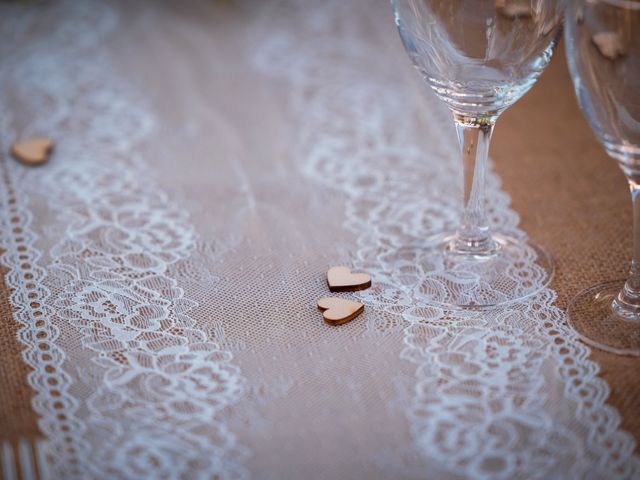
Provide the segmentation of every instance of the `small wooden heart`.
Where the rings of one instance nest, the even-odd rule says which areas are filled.
[[[342,266],[338,266],[328,269],[327,278],[329,289],[333,292],[365,290],[371,286],[371,279],[370,275],[362,273],[352,273],[348,267]]]
[[[625,48],[621,37],[617,32],[607,31],[603,31],[593,35],[592,40],[604,57],[608,59],[613,60],[625,54]]]
[[[531,6],[529,0],[496,0],[496,7],[499,13],[508,18],[513,19],[520,17],[531,17],[532,15]]]
[[[357,317],[364,309],[364,305],[358,302],[335,297],[326,297],[318,300],[318,308],[322,311],[325,322],[331,325],[338,325],[346,323]]]
[[[50,139],[42,137],[38,137],[19,142],[14,143],[11,148],[11,153],[16,159],[25,164],[33,166],[42,164],[47,160],[53,148],[53,143]]]

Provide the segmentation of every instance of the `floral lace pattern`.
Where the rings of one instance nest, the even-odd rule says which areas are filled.
[[[425,99],[431,131],[418,142],[413,121],[421,112],[409,102],[406,84],[376,68],[374,50],[354,24],[368,13],[364,5],[346,7],[335,2],[311,10],[300,8],[298,20],[307,35],[304,41],[292,31],[269,32],[252,58],[257,71],[288,83],[291,111],[301,128],[295,154],[302,173],[345,195],[344,225],[358,236],[354,265],[372,274],[374,287],[358,294],[366,305],[385,314],[372,316],[371,330],[383,334],[403,329],[405,347],[401,356],[416,366],[416,386],[407,413],[417,449],[429,460],[444,462],[449,473],[470,478],[632,478],[640,473],[633,437],[617,430],[620,422],[617,412],[605,404],[609,386],[597,377],[598,367],[588,359],[589,351],[565,325],[564,314],[554,306],[555,294],[549,288],[518,304],[486,311],[451,311],[431,305],[432,293],[444,285],[434,280],[425,292],[423,279],[435,266],[419,256],[405,246],[415,244],[431,232],[453,227],[458,217],[456,189],[450,185],[456,173],[457,146],[444,140],[455,136],[442,128],[451,122],[435,99]],[[518,218],[494,173],[487,178],[489,211],[491,221],[507,234],[523,239],[526,235],[517,228]],[[534,263],[535,256],[513,259],[515,282],[539,282],[540,273]],[[548,409],[550,402],[560,402],[565,408]],[[499,297],[499,292],[482,293]]]
[[[21,100],[23,109],[48,112],[25,125],[11,124],[5,108],[1,134],[5,144],[15,137],[15,128],[24,134],[41,133],[60,139],[62,131],[78,133],[65,136],[56,149],[56,163],[49,166],[46,174],[7,162],[4,169],[8,190],[1,189],[3,263],[11,269],[6,279],[15,292],[11,300],[22,328],[20,338],[26,347],[25,359],[35,369],[28,381],[36,392],[35,409],[41,417],[40,426],[48,438],[44,447],[53,478],[142,478],[152,474],[157,478],[244,478],[247,474],[242,464],[246,453],[219,417],[220,410],[234,403],[241,395],[245,384],[238,368],[231,363],[231,355],[199,328],[190,314],[198,304],[186,297],[176,278],[183,262],[196,250],[197,238],[186,214],[171,204],[147,173],[143,159],[131,153],[153,128],[153,115],[132,100],[126,86],[112,73],[106,55],[96,57],[96,47],[118,22],[117,13],[101,3],[60,2],[44,7],[65,20],[37,42],[25,42],[24,57],[10,56],[2,70],[3,105],[10,105],[9,91]],[[45,191],[50,213],[45,233],[56,239],[46,256],[37,252],[38,238],[31,226],[27,198],[37,198]],[[15,10],[22,17],[10,25],[2,24],[15,45],[46,16]],[[65,369],[74,368],[74,383]],[[78,341],[79,348],[67,348]]]

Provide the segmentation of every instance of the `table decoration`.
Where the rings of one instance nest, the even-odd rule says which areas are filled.
[[[327,281],[330,291],[334,292],[347,291],[354,291],[366,289],[371,286],[371,277],[365,273],[352,273],[349,267],[339,266],[329,268],[327,275]]]
[[[328,297],[318,300],[318,308],[322,311],[324,320],[331,325],[340,325],[348,322],[352,320],[362,313],[364,309],[364,305],[358,302],[353,301],[341,298],[331,297]]]
[[[47,138],[33,138],[14,143],[11,147],[11,154],[19,161],[27,165],[39,165],[45,162],[53,149],[53,142]]]
[[[569,326],[550,285],[524,300],[476,311],[431,304],[422,280],[429,264],[395,253],[457,223],[462,181],[449,113],[424,88],[403,51],[386,1],[171,2],[163,3],[60,1],[33,5],[16,2],[0,4],[0,152],[0,261],[7,294],[1,295],[4,331],[0,373],[19,371],[25,392],[0,390],[0,409],[24,406],[39,435],[26,428],[0,428],[0,471],[67,479],[434,478],[635,478],[640,470],[632,435],[621,428],[621,413],[608,402],[610,390],[588,348]],[[369,288],[338,296],[363,305],[367,313],[335,329],[319,319],[317,301],[327,296],[327,269],[342,264],[375,280]],[[491,163],[486,172],[487,219],[514,239],[528,238]],[[14,141],[37,135],[58,139],[54,160],[30,169],[5,155]],[[513,272],[536,279],[535,258],[526,256]],[[531,211],[522,209],[523,225],[531,225]]]

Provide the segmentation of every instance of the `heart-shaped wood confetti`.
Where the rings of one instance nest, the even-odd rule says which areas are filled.
[[[529,0],[496,0],[496,8],[500,14],[508,18],[513,19],[520,17],[531,17],[532,14],[531,7]]]
[[[358,302],[335,297],[326,297],[318,300],[318,307],[323,313],[323,317],[326,323],[333,325],[338,325],[346,323],[357,317],[364,309],[364,305]]]
[[[333,292],[362,290],[371,287],[371,279],[370,275],[362,273],[352,273],[348,267],[342,266],[336,266],[331,268],[330,268],[327,274],[327,278],[329,289]]]
[[[42,164],[47,160],[53,148],[53,143],[50,139],[42,137],[38,137],[14,143],[11,148],[11,153],[16,159],[25,164],[33,166]]]
[[[608,59],[613,60],[625,54],[625,49],[621,37],[617,32],[607,31],[603,31],[593,35],[592,40],[599,50],[602,55]]]

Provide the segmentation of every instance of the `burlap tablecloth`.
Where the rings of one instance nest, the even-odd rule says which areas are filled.
[[[523,229],[552,252],[557,262],[557,271],[553,286],[558,295],[558,306],[565,308],[570,298],[582,289],[600,280],[620,278],[626,273],[631,241],[630,231],[631,213],[625,181],[622,174],[594,139],[577,106],[561,48],[552,63],[533,90],[504,115],[498,124],[492,149],[497,171],[504,181],[504,189],[512,196],[514,209],[521,215]],[[20,439],[35,440],[39,436],[35,414],[30,407],[31,392],[25,379],[29,372],[21,358],[21,347],[16,338],[18,327],[12,318],[8,300],[10,292],[0,281],[0,359],[0,441],[14,444]],[[637,373],[640,366],[640,359],[615,356],[596,351],[592,355],[602,368],[602,375],[611,387],[610,403],[618,409],[623,419],[623,428],[640,440],[640,377]],[[4,153],[2,161],[10,161]]]

